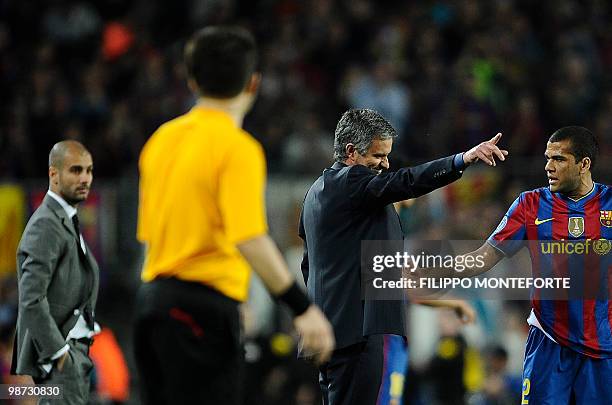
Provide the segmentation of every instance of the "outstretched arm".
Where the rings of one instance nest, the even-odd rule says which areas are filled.
[[[420,279],[433,278],[439,279],[452,278],[462,278],[475,277],[488,271],[504,258],[504,254],[499,250],[492,246],[489,242],[485,242],[481,247],[471,252],[457,256],[457,261],[461,256],[464,268],[461,272],[453,268],[419,268],[413,269],[405,268],[403,273],[406,278],[416,281],[417,286],[422,285]],[[409,300],[413,302],[433,306],[442,306],[454,308],[458,312],[464,309],[456,307],[456,300],[448,299],[443,300],[434,298],[443,296],[447,291],[445,290],[432,290],[425,288],[409,288],[406,292]],[[470,311],[466,311],[468,318],[471,318]],[[472,258],[467,260],[468,256]]]
[[[492,246],[489,242],[485,242],[481,247],[474,251],[462,256],[482,257],[483,266],[479,267],[477,262],[470,266],[466,265],[466,269],[462,272],[452,271],[455,273],[455,277],[473,277],[485,273],[491,269],[505,257],[501,251]],[[466,263],[465,259],[463,263]]]
[[[461,256],[465,269],[461,271],[451,268],[419,268],[411,270],[405,268],[405,273],[411,278],[427,277],[446,278],[465,278],[477,276],[486,272],[493,268],[496,264],[504,258],[504,254],[499,250],[494,247],[487,240],[481,247],[471,252],[457,256],[457,262]],[[474,258],[471,260],[465,260],[469,257]]]
[[[453,309],[460,320],[464,324],[469,324],[475,322],[476,314],[474,309],[467,301],[463,300],[453,300],[449,299],[443,300],[433,300],[417,299],[413,299],[412,302],[416,304],[437,308],[448,308]]]
[[[466,152],[428,162],[417,166],[402,168],[396,171],[385,172],[378,174],[364,166],[356,165],[350,169],[347,180],[351,185],[352,192],[350,199],[355,205],[380,206],[385,206],[391,203],[418,197],[445,186],[460,178],[466,166],[481,160],[490,165],[496,166],[496,158],[504,161],[509,151],[499,149],[497,145],[502,135],[499,133],[492,138],[475,146]]]

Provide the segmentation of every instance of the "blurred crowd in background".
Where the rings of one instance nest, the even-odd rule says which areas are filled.
[[[187,111],[195,102],[186,85],[182,61],[183,44],[193,31],[208,24],[233,23],[248,27],[258,39],[263,80],[259,99],[244,125],[265,147],[269,169],[268,202],[272,233],[283,248],[297,275],[301,246],[295,232],[300,203],[308,185],[331,162],[334,128],[340,114],[349,107],[370,107],[382,113],[399,132],[391,159],[391,167],[460,152],[503,131],[502,143],[512,158],[498,169],[471,168],[461,182],[399,210],[408,237],[430,239],[486,239],[518,192],[542,184],[545,141],[554,130],[565,125],[586,125],[599,137],[603,155],[595,179],[609,184],[612,176],[606,162],[612,152],[612,7],[608,1],[447,0],[402,2],[389,0],[270,0],[76,1],[58,0],[36,1],[0,0],[0,183],[0,257],[0,271],[5,275],[0,286],[0,382],[12,381],[7,374],[15,315],[14,244],[34,206],[32,194],[45,192],[48,154],[52,145],[63,138],[81,140],[92,152],[99,195],[85,219],[104,274],[99,314],[115,332],[127,362],[131,366],[130,332],[131,296],[138,282],[140,251],[134,237],[138,154],[144,143],[160,124]],[[416,308],[410,309],[415,332],[411,339],[412,371],[406,381],[408,404],[517,404],[528,303],[476,302],[480,318],[477,326],[462,330],[448,314]],[[245,308],[249,373],[249,404],[317,404],[316,372],[309,366],[295,360],[288,316],[271,302],[255,281],[251,302]],[[135,375],[125,374],[133,388],[114,398],[102,393],[98,401],[137,403]]]
[[[503,128],[507,144],[516,156],[539,155],[547,133],[566,124],[585,125],[610,142],[612,119],[612,8],[607,0],[522,1],[514,0],[476,1],[309,0],[259,1],[233,0],[119,1],[115,0],[83,1],[0,1],[0,87],[2,95],[0,133],[0,176],[5,178],[44,177],[46,155],[53,142],[67,137],[81,140],[94,151],[97,177],[116,177],[135,165],[139,150],[150,134],[163,122],[186,111],[194,103],[184,79],[181,57],[185,39],[195,30],[207,24],[231,22],[246,26],[254,32],[260,44],[260,66],[264,78],[259,102],[245,125],[265,146],[271,172],[315,174],[329,162],[333,128],[341,112],[350,107],[371,106],[385,115],[400,132],[399,149],[407,157],[421,160],[462,149]]]

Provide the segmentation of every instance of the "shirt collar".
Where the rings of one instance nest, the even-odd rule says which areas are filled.
[[[580,203],[585,202],[591,199],[592,196],[595,195],[596,185],[597,183],[593,182],[593,186],[589,192],[583,196],[576,199],[570,197],[564,194],[560,193],[554,193],[558,196],[572,203]]]
[[[571,200],[575,202],[577,202],[586,198],[590,196],[595,190],[595,182],[593,182],[593,185],[591,189],[588,193],[583,196],[576,199],[574,199],[570,197],[567,197]]]
[[[50,190],[48,190],[47,194],[51,197],[58,202],[65,211],[68,216],[69,219],[72,219],[73,216],[77,214],[77,209],[74,207],[68,204],[62,197]]]

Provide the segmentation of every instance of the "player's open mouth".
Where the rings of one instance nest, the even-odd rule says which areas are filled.
[[[553,184],[558,182],[559,180],[555,178],[550,178],[550,177],[548,178],[549,184]]]

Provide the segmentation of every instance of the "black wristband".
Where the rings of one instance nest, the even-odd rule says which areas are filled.
[[[293,312],[296,317],[302,314],[307,310],[310,305],[310,301],[307,295],[302,291],[297,282],[294,282],[285,292],[278,296],[276,298],[286,304]]]

